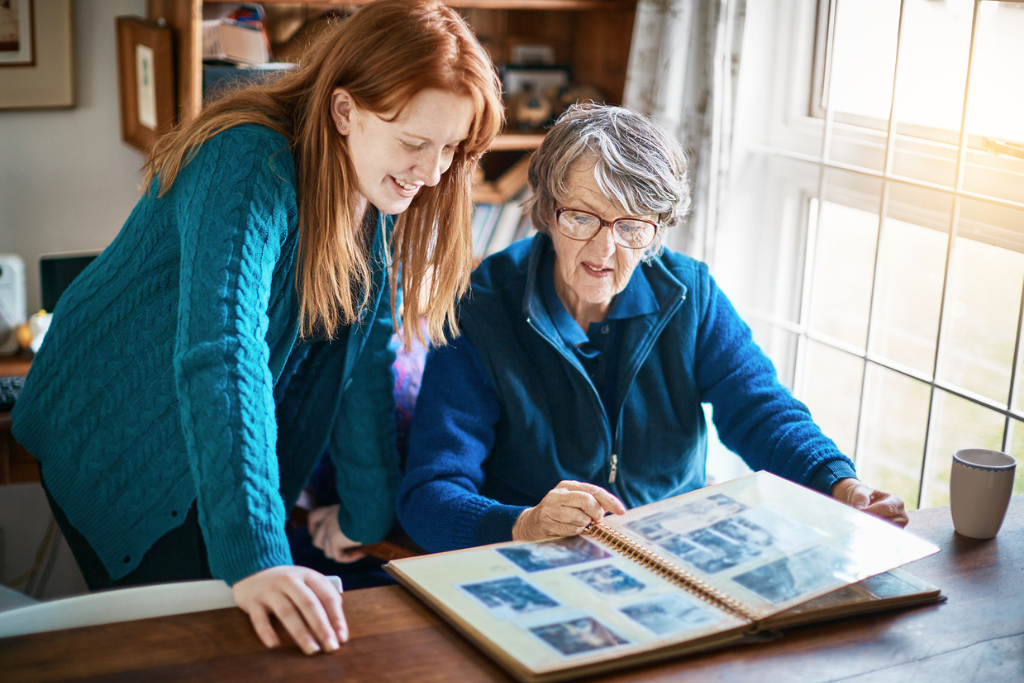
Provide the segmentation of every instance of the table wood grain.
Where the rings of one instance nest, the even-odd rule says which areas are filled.
[[[679,681],[772,683],[842,681],[849,683],[1024,681],[1024,496],[1016,496],[998,537],[984,542],[955,535],[947,507],[911,512],[909,530],[941,546],[940,553],[906,566],[912,573],[942,588],[946,602],[788,630],[774,642],[740,646],[615,673],[598,680],[635,683]],[[271,651],[262,647],[241,610],[229,609],[0,639],[0,679],[9,683],[60,681],[274,681],[302,683],[372,681],[467,683],[511,680],[486,657],[398,586],[346,592],[343,602],[353,638],[337,653],[307,657],[290,645]]]

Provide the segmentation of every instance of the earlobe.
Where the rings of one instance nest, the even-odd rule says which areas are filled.
[[[339,133],[346,136],[350,131],[352,123],[352,116],[355,106],[354,101],[350,93],[346,90],[342,88],[335,88],[332,93],[330,103],[331,116]]]

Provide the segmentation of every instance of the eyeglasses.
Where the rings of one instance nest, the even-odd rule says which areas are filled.
[[[558,229],[565,236],[573,240],[584,241],[591,240],[605,225],[610,227],[615,243],[630,249],[641,249],[650,245],[657,235],[658,225],[651,221],[633,218],[620,218],[613,221],[606,221],[594,214],[586,211],[569,208],[560,208],[555,212]]]

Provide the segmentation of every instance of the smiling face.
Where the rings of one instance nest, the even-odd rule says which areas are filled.
[[[610,226],[602,227],[594,237],[587,241],[579,241],[568,238],[560,232],[553,215],[547,231],[553,241],[555,253],[554,280],[557,293],[569,312],[585,332],[590,322],[602,321],[606,316],[613,297],[624,289],[646,250],[626,248],[615,243]],[[609,222],[624,217],[641,218],[657,222],[657,216],[631,216],[619,205],[606,197],[601,191],[594,176],[592,162],[583,162],[572,169],[568,179],[569,192],[561,201],[559,206],[587,210]]]
[[[425,186],[435,186],[451,165],[458,145],[468,137],[475,109],[472,97],[434,89],[423,90],[412,98],[397,117],[391,112],[379,115],[358,106],[346,90],[336,87],[331,99],[332,115],[340,133],[347,138],[349,152],[362,205],[368,202],[385,214],[399,214],[407,209],[418,192]]]

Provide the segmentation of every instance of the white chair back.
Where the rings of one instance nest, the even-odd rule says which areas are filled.
[[[106,590],[74,597],[46,601],[0,613],[0,637],[64,629],[230,607],[235,605],[231,589],[222,580],[202,580]]]
[[[234,607],[235,603],[230,587],[222,580],[208,580],[177,582],[106,590],[73,597],[41,602],[27,606],[0,612],[0,638],[26,634],[143,619],[162,616]],[[342,588],[341,579],[336,576],[326,576],[340,592]]]

